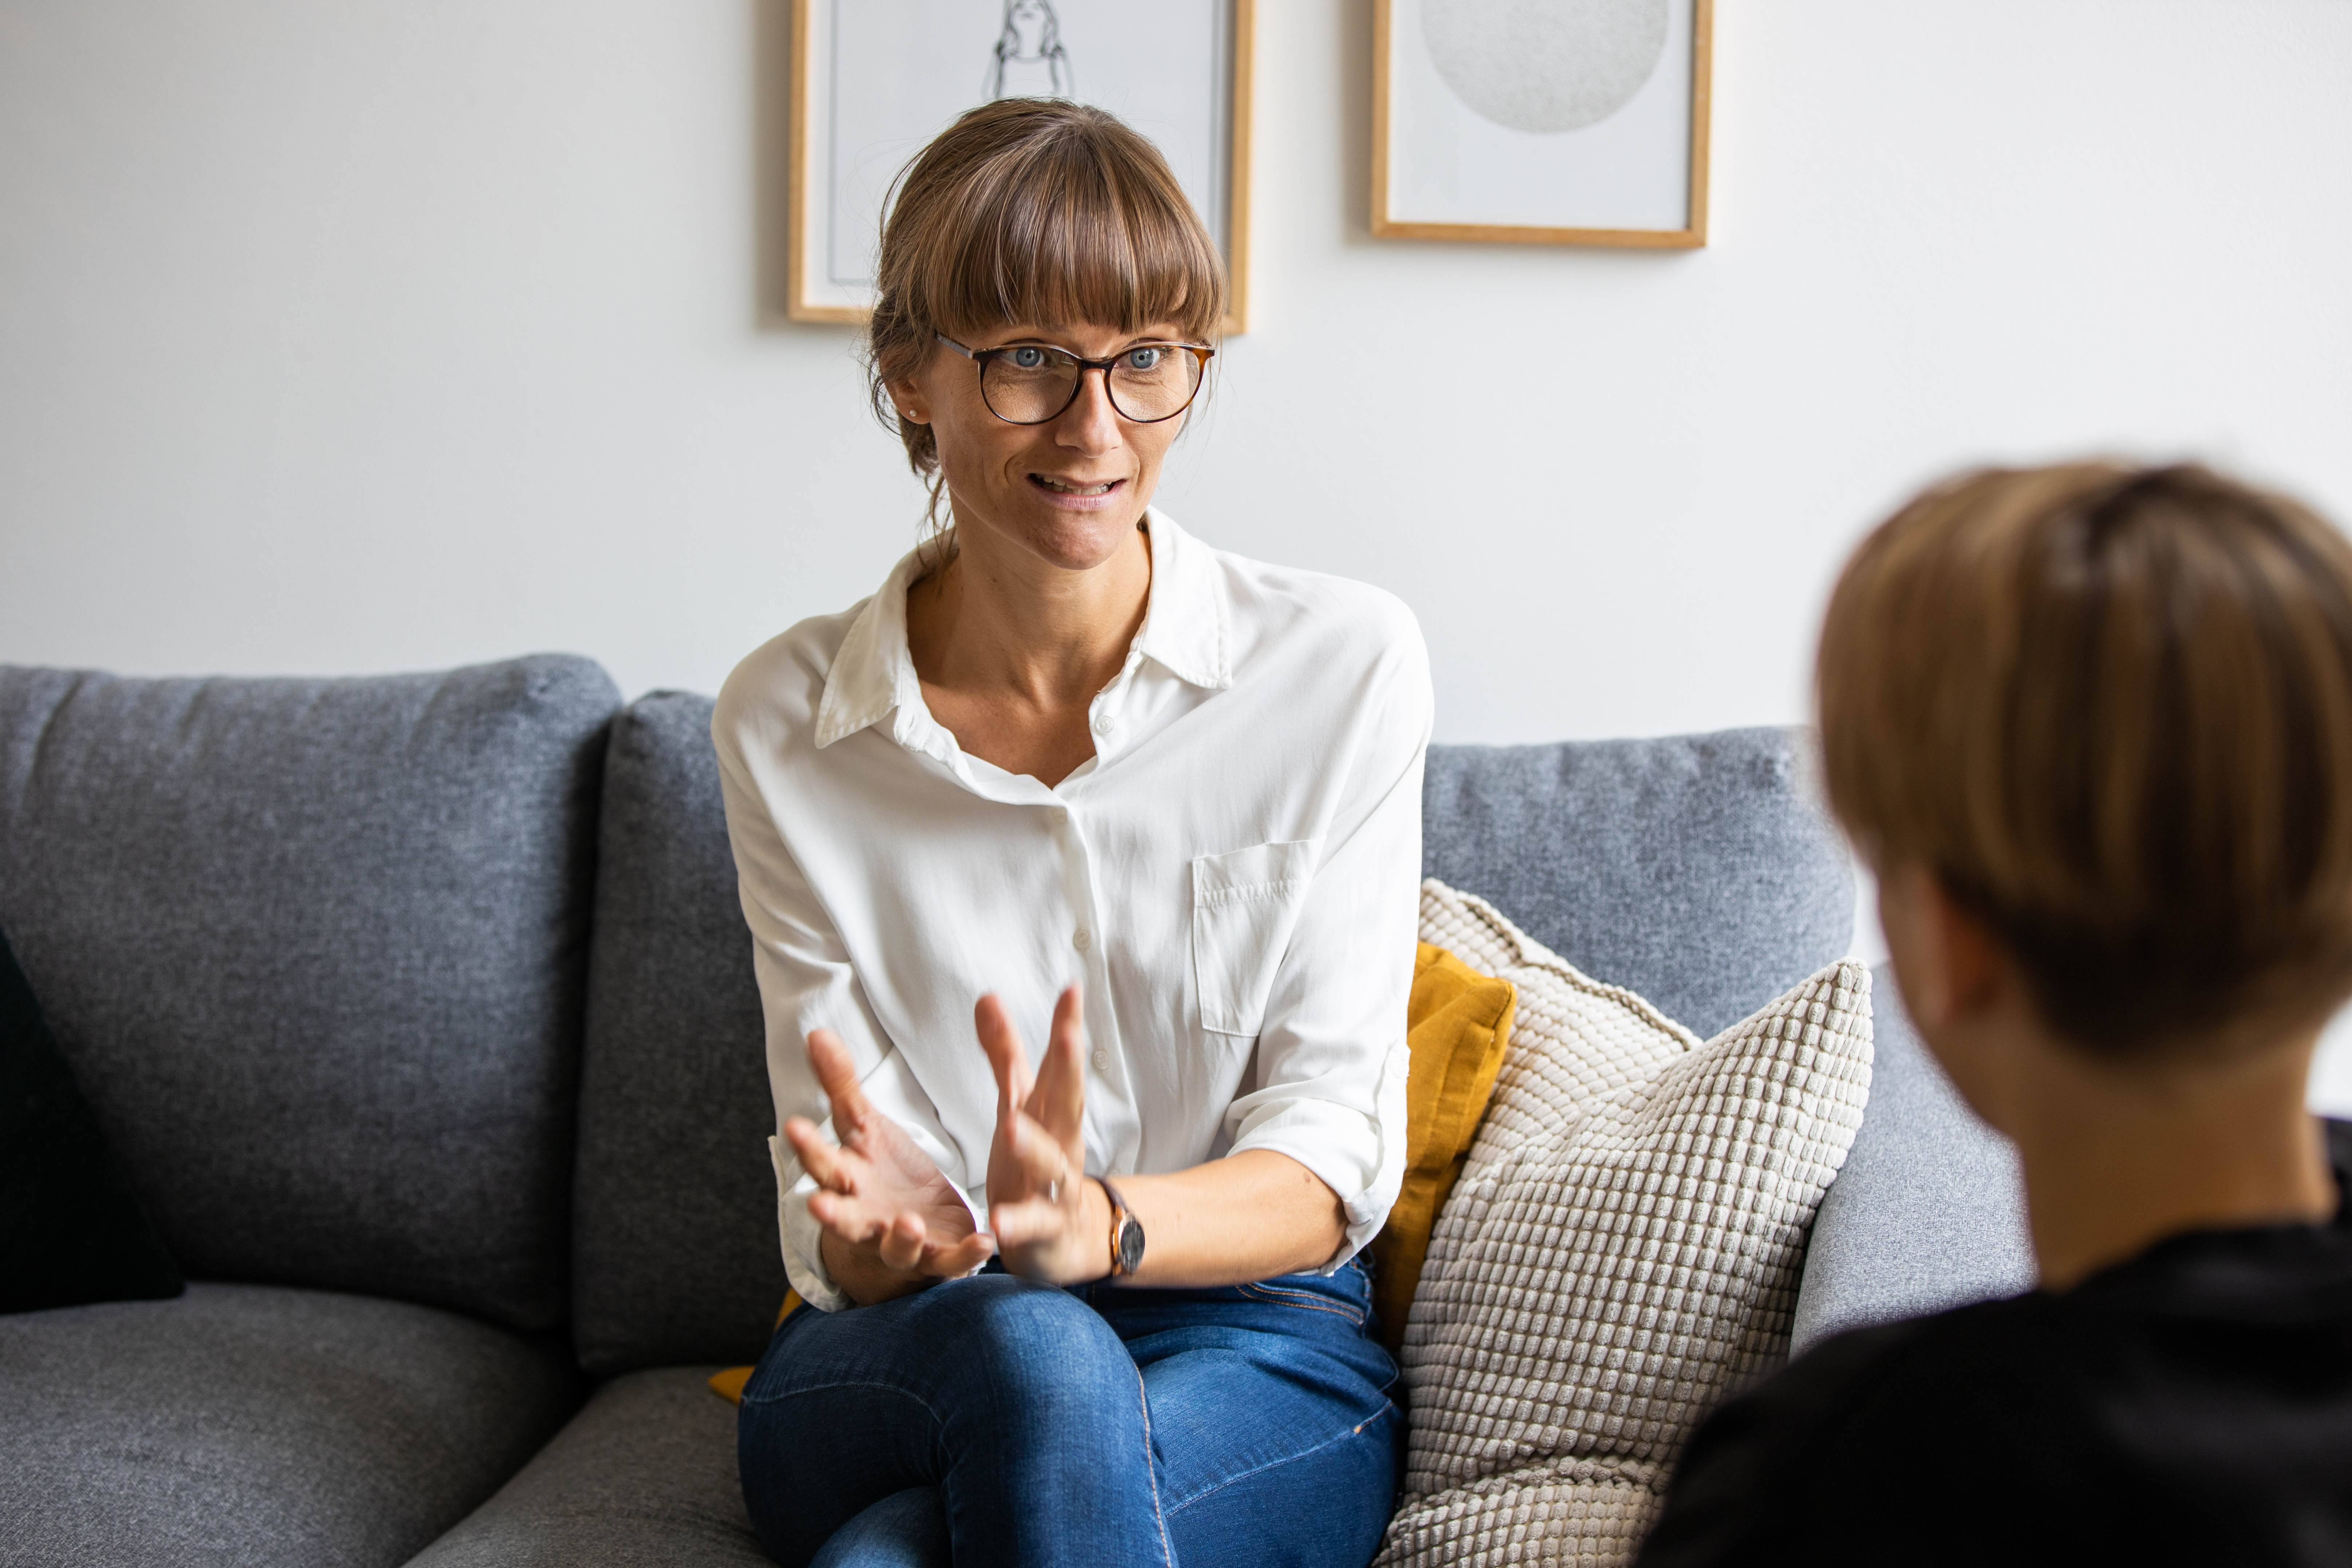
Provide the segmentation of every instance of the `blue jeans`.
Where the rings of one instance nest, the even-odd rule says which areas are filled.
[[[780,1326],[743,1393],[738,1454],[748,1511],[765,1547],[786,1568],[927,1568],[1254,1564],[1362,1568],[1377,1548],[1391,1509],[1403,1445],[1403,1417],[1390,1397],[1397,1369],[1371,1328],[1369,1273],[1356,1261],[1327,1279],[1307,1273],[1225,1289],[1054,1288],[993,1270],[884,1304],[829,1314],[803,1308]]]

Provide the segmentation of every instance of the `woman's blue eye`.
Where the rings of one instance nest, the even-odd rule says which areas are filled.
[[[1157,347],[1139,347],[1129,351],[1126,357],[1127,368],[1139,372],[1155,369],[1167,351]]]
[[[1034,369],[1042,367],[1045,362],[1045,351],[1041,348],[1025,346],[1013,349],[1010,358],[1013,366],[1023,369]]]

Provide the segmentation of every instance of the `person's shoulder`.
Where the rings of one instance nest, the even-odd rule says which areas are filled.
[[[2003,1321],[2012,1315],[2010,1302],[1985,1302],[1912,1320],[1845,1331],[1812,1346],[1785,1367],[1720,1408],[1706,1425],[1720,1427],[1719,1437],[1735,1432],[1771,1445],[1819,1429],[1851,1430],[1856,1405],[1891,1397],[1898,1405],[1911,1398],[1918,1383],[1947,1381],[1961,1363],[1973,1360],[1992,1339],[2004,1338]]]
[[[712,722],[714,740],[724,750],[753,735],[770,746],[795,735],[813,734],[828,676],[848,634],[870,601],[861,601],[843,612],[804,619],[754,649],[737,664],[721,686],[714,705]]]
[[[1873,1538],[1872,1519],[1938,1515],[1948,1500],[1920,1494],[1970,1485],[1968,1468],[1945,1462],[1953,1454],[1997,1452],[2000,1432],[2020,1416],[2020,1387],[2032,1381],[2019,1352],[2036,1340],[2046,1298],[2024,1297],[1980,1303],[1902,1322],[1852,1330],[1822,1342],[1759,1384],[1719,1406],[1702,1423],[1681,1455],[1666,1506],[1639,1560],[1643,1568],[1680,1568],[1698,1564],[1847,1561],[1841,1549]],[[1816,1516],[1832,1497],[1843,1500],[1834,1520]],[[1824,1475],[1838,1478],[1834,1489],[1818,1484]]]
[[[1817,1400],[1836,1401],[1850,1397],[1855,1390],[1920,1378],[1968,1377],[1979,1358],[2009,1361],[2021,1336],[2032,1337],[2037,1321],[2048,1317],[2053,1298],[2030,1294],[1963,1305],[1917,1318],[1844,1331],[1810,1348],[1775,1378]]]
[[[1379,586],[1340,575],[1268,563],[1226,550],[1211,550],[1234,610],[1266,629],[1306,630],[1339,639],[1360,640],[1369,647],[1385,647],[1402,644],[1421,647],[1422,636],[1416,616],[1401,597]]]
[[[1333,701],[1360,702],[1373,691],[1393,693],[1414,713],[1433,707],[1427,648],[1417,618],[1402,598],[1383,588],[1337,574],[1267,563],[1230,551],[1209,549],[1229,623],[1232,666],[1240,680],[1276,680],[1297,700],[1310,700],[1315,690],[1328,690]]]

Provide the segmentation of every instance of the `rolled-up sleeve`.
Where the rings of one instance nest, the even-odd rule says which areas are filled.
[[[1400,1189],[1405,1159],[1406,1015],[1417,922],[1423,773],[1434,710],[1425,649],[1412,617],[1400,607],[1385,627],[1387,645],[1367,671],[1363,719],[1329,760],[1341,773],[1330,826],[1276,976],[1258,1038],[1253,1085],[1226,1113],[1231,1152],[1260,1149],[1286,1153],[1321,1179],[1341,1200],[1346,1218],[1345,1240],[1322,1270],[1336,1271],[1379,1231]]]

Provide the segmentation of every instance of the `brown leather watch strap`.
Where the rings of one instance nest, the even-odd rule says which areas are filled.
[[[1132,1274],[1142,1258],[1145,1242],[1143,1228],[1117,1189],[1108,1179],[1097,1175],[1095,1179],[1102,1186],[1111,1209],[1109,1237],[1110,1278],[1115,1279]]]

